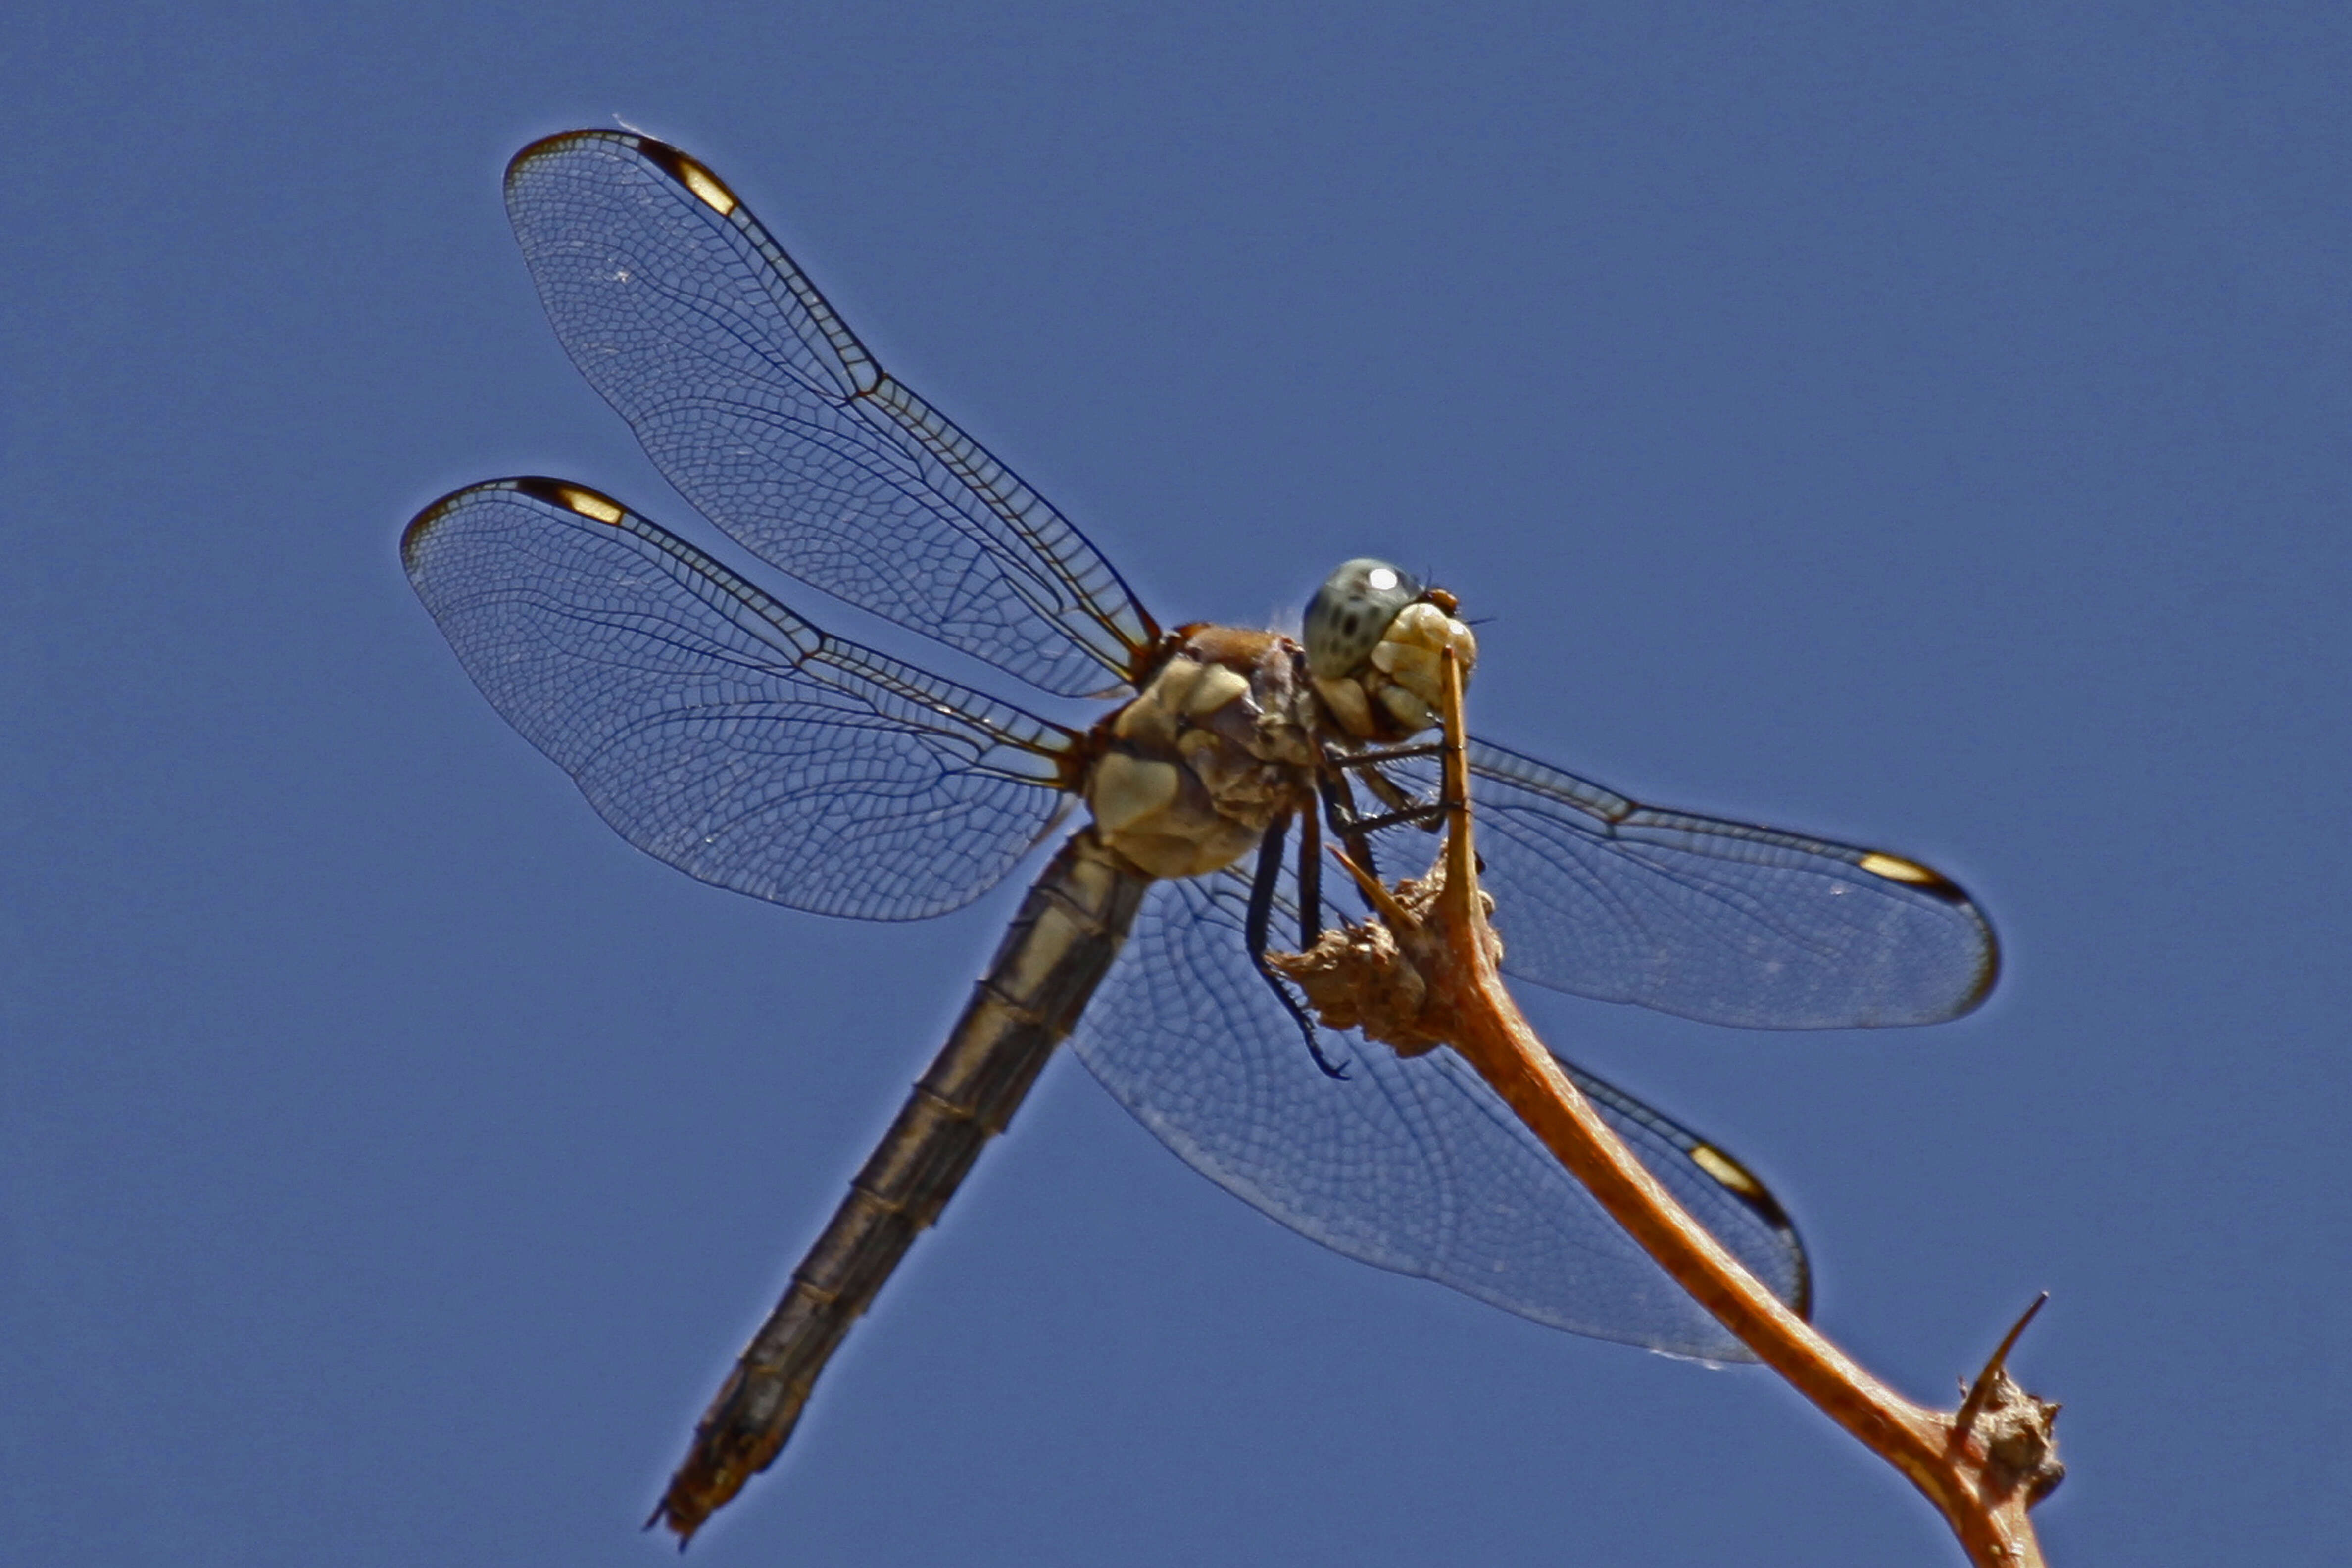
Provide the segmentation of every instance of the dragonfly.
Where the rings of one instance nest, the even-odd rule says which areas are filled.
[[[709,1406],[653,1519],[686,1539],[782,1451],[831,1355],[1066,1039],[1109,1092],[1187,1164],[1285,1226],[1341,1253],[1570,1331],[1707,1362],[1750,1358],[1632,1241],[1450,1050],[1405,1055],[1322,1025],[1268,968],[1277,932],[1307,947],[1361,899],[1320,865],[1337,848],[1367,869],[1423,859],[1438,813],[1434,669],[1476,653],[1454,597],[1380,561],[1349,561],[1314,593],[1299,634],[1156,620],[1087,536],[1010,468],[887,373],[727,184],[679,149],[635,132],[591,129],[533,142],[507,170],[506,206],[548,315],[568,354],[701,516],[765,565],[1055,699],[1108,702],[1076,725],[829,634],[706,552],[585,484],[533,476],[473,484],[425,507],[402,536],[406,573],[476,685],[627,842],[698,879],[803,911],[883,921],[936,917],[976,900],[1066,826],[946,1041]],[[1517,751],[1466,741],[1506,973],[1551,989],[1734,1026],[1793,1029],[1922,1025],[1967,1013],[1994,984],[1998,947],[1984,914],[1950,879],[1907,857],[1639,803]],[[1811,1307],[1807,1256],[1782,1205],[1721,1144],[1565,1061],[1569,1077],[1680,1202],[1795,1311]]]

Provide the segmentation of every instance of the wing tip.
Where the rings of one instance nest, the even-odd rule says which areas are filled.
[[[1798,1317],[1810,1322],[1812,1311],[1812,1283],[1810,1260],[1792,1220],[1770,1189],[1747,1167],[1715,1144],[1696,1139],[1683,1152],[1689,1161],[1785,1242],[1794,1272],[1791,1289],[1783,1300]]]
[[[1962,1016],[1979,1008],[1992,992],[2002,970],[1999,939],[1982,909],[1958,882],[1926,864],[1881,851],[1866,851],[1853,861],[1857,869],[1918,892],[1969,918],[1980,935],[1981,948],[1969,984],[1945,1010],[1937,1012],[1922,1021],[1939,1022]]]
[[[677,146],[635,132],[598,129],[584,129],[559,132],[532,141],[509,159],[504,178],[509,192],[536,163],[571,152],[587,143],[600,143],[630,153],[722,216],[732,214],[742,203],[711,170]]]
[[[530,163],[561,153],[581,144],[593,142],[606,143],[638,151],[656,150],[672,154],[677,151],[667,144],[638,132],[604,128],[582,128],[556,132],[531,141],[515,153],[507,165],[505,178],[509,184]]]
[[[616,133],[596,129],[576,129],[554,133],[533,140],[516,153],[509,161],[504,176],[507,184],[511,185],[527,166],[540,160],[555,154],[583,142],[611,140]]]
[[[508,491],[609,526],[619,526],[630,514],[625,507],[601,492],[573,481],[543,476],[518,476],[472,483],[442,496],[420,510],[404,529],[399,549],[404,566],[414,576],[420,554],[435,531],[467,500],[486,492]]]
[[[2002,971],[2002,954],[1999,940],[1990,922],[1971,901],[1967,907],[1976,917],[1982,932],[1983,949],[1973,985],[1961,997],[1948,1017],[1957,1018],[1973,1012],[1981,1006],[1994,989]]]
[[[401,534],[399,548],[404,568],[414,577],[418,568],[418,556],[434,530],[440,525],[465,498],[484,486],[473,483],[441,496],[418,511],[405,526]]]

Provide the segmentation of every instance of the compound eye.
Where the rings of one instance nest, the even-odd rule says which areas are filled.
[[[1324,679],[1342,679],[1362,666],[1401,609],[1423,597],[1423,587],[1411,574],[1386,562],[1360,557],[1344,563],[1327,579],[1307,605],[1302,636],[1311,673]]]

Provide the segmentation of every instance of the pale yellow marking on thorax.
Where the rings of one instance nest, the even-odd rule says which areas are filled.
[[[1139,758],[1122,752],[1108,752],[1095,764],[1088,801],[1097,820],[1106,833],[1115,835],[1174,802],[1181,782],[1173,763]]]
[[[1181,699],[1181,711],[1190,718],[1202,718],[1247,695],[1251,689],[1249,680],[1237,671],[1224,665],[1200,666],[1200,674]],[[1173,705],[1179,700],[1171,696],[1168,700]]]

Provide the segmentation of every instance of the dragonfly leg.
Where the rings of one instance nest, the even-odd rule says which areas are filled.
[[[1368,874],[1378,875],[1368,837],[1360,825],[1353,792],[1343,772],[1318,772],[1317,784],[1329,827],[1340,839],[1351,860]]]
[[[1409,825],[1433,831],[1442,824],[1446,805],[1443,800],[1413,801],[1375,768],[1362,773],[1363,783],[1390,810],[1378,816],[1360,816],[1347,774],[1336,770],[1358,766],[1370,760],[1364,753],[1344,758],[1333,758],[1335,770],[1320,781],[1328,816],[1358,865],[1370,868],[1363,836],[1391,826]],[[1423,754],[1434,747],[1397,748],[1393,754]]]
[[[1385,763],[1441,754],[1444,750],[1443,742],[1418,742],[1333,754],[1329,759],[1334,766],[1344,769],[1375,767]]]
[[[1434,799],[1423,800],[1411,797],[1383,770],[1375,767],[1363,770],[1360,775],[1366,787],[1388,810],[1388,816],[1378,820],[1380,826],[1409,823],[1433,832],[1436,831],[1443,819],[1443,794]]]
[[[1263,837],[1245,921],[1245,942],[1253,965],[1268,984],[1298,1027],[1307,1048],[1318,1069],[1328,1077],[1344,1081],[1348,1077],[1344,1064],[1335,1064],[1323,1054],[1316,1037],[1316,1026],[1288,988],[1265,961],[1273,903],[1283,860],[1289,819],[1286,815],[1271,824]]]
[[[1317,813],[1310,809],[1300,814],[1301,838],[1297,871],[1299,900],[1299,951],[1304,952],[1313,947],[1322,934],[1322,902],[1320,890],[1321,841],[1320,823]]]
[[[1433,829],[1441,824],[1447,808],[1444,801],[1436,801],[1389,812],[1376,816],[1356,818],[1352,826],[1360,833],[1367,833],[1392,826],[1407,825]]]

